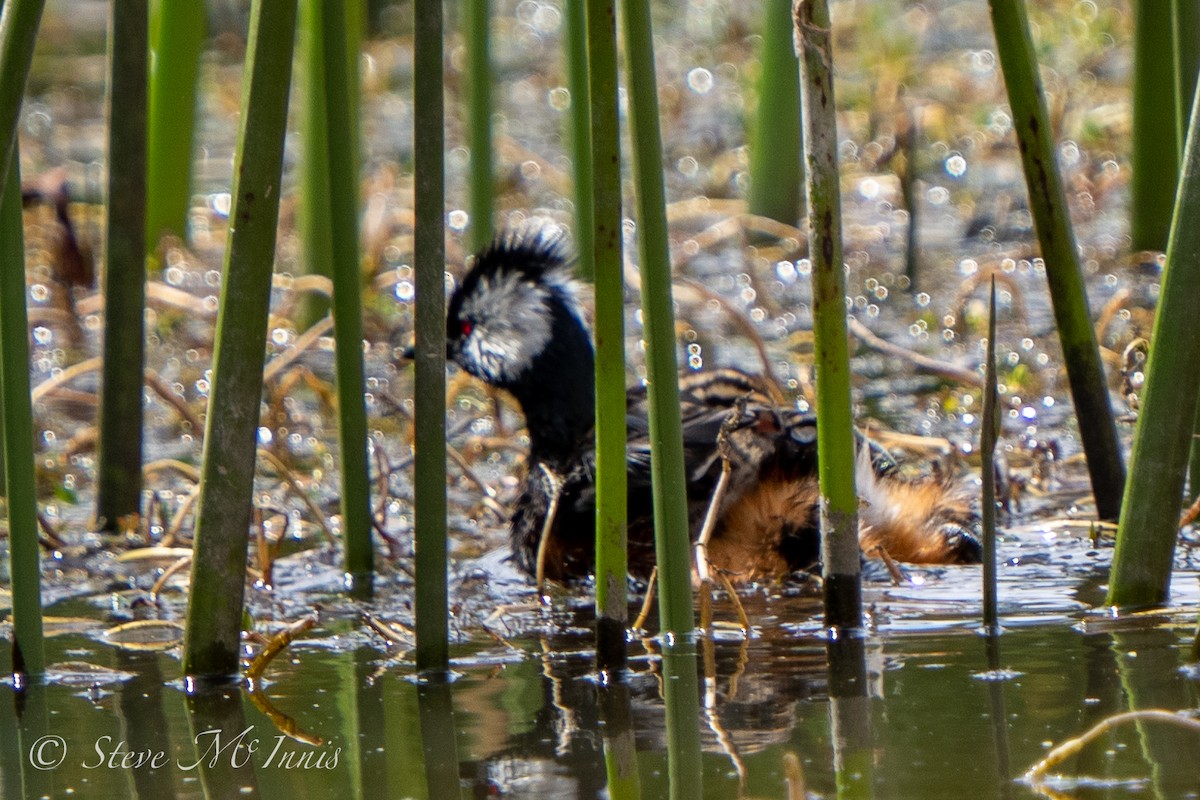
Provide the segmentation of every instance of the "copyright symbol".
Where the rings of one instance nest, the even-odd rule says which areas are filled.
[[[36,769],[45,771],[54,769],[63,763],[67,754],[66,742],[61,736],[53,735],[45,735],[36,740],[31,746],[29,752],[29,762]]]

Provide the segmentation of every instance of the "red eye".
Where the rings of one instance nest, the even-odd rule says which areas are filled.
[[[463,337],[469,336],[474,328],[473,323],[465,320],[460,323],[460,332]]]

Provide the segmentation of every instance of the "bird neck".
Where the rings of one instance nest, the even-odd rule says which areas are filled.
[[[559,472],[564,472],[592,447],[595,409],[594,352],[589,337],[574,315],[556,317],[553,336],[545,349],[534,361],[521,380],[509,388],[522,407],[530,437],[530,456],[532,461],[540,461]]]

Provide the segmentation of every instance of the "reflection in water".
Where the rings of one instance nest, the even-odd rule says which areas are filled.
[[[445,679],[429,679],[419,682],[417,690],[419,708],[420,730],[424,760],[424,771],[428,798],[461,798],[461,787],[456,739],[457,734],[451,700],[451,686]]]
[[[163,707],[163,679],[159,665],[157,653],[136,650],[118,649],[116,656],[119,668],[132,674],[132,678],[121,684],[118,712],[122,721],[121,732],[130,752],[143,753],[159,751],[171,739]],[[174,767],[168,762],[153,760],[142,768],[128,770],[133,796],[144,798],[170,797],[176,795],[173,778]]]
[[[206,797],[260,797],[251,743],[254,738],[254,729],[247,725],[240,686],[212,686],[188,696],[186,701],[188,724],[192,740],[195,744],[194,759],[184,761],[183,769],[196,768]]]

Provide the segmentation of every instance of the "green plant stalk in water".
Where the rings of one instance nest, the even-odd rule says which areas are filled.
[[[488,244],[492,237],[494,185],[493,172],[491,111],[491,83],[492,79],[490,57],[489,0],[465,0],[463,6],[467,69],[466,82],[468,145],[470,154],[469,173],[469,220],[468,244],[471,250],[477,252]]]
[[[373,557],[366,411],[364,401],[363,328],[358,245],[358,177],[353,138],[358,127],[349,124],[356,110],[350,106],[350,93],[344,89],[350,82],[346,66],[352,62],[346,52],[346,10],[342,3],[329,3],[323,11],[326,130],[329,148],[328,156],[331,235],[336,374],[338,406],[341,500],[346,570],[359,590],[369,591],[374,564]]]
[[[34,48],[34,44],[45,0],[8,0],[3,4],[0,16],[0,186],[5,185],[10,164],[17,164],[12,159],[17,150],[17,124]]]
[[[990,636],[999,633],[996,551],[996,501],[994,455],[1000,428],[995,351],[996,323],[995,280],[993,276],[990,289],[988,333],[982,407],[980,451],[982,466],[982,499],[981,503],[983,544],[983,627]]]
[[[587,68],[590,84],[585,97],[591,98],[588,113],[575,115],[576,124],[595,129],[595,135],[588,134],[589,149],[585,164],[577,164],[577,175],[587,172],[594,199],[588,198],[588,208],[594,210],[585,223],[581,209],[580,228],[589,227],[587,236],[577,238],[582,249],[584,237],[593,243],[594,252],[580,255],[593,263],[592,272],[595,281],[596,417],[597,472],[596,477],[596,579],[597,655],[601,670],[613,670],[624,664],[626,652],[625,634],[628,621],[627,582],[627,496],[624,295],[621,213],[621,189],[616,31],[614,0],[587,0]]]
[[[798,59],[793,40],[791,18],[792,0],[769,0],[763,4],[763,42],[761,52],[761,73],[757,85],[757,114],[750,147],[750,183],[748,205],[749,213],[770,218],[794,226],[799,218],[803,183],[801,119]]]
[[[441,0],[415,0],[414,73],[415,338],[414,479],[415,509],[415,591],[416,665],[419,672],[435,680],[449,670],[448,637],[446,450],[446,366],[444,184],[443,13]]]
[[[1050,124],[1023,0],[990,0],[993,25],[1016,133],[1020,147],[1032,212],[1044,262],[1055,317],[1099,518],[1114,519],[1119,515],[1125,476],[1105,375],[1088,309],[1085,287],[1055,156]]]
[[[229,242],[226,249],[214,350],[214,372],[207,416],[184,651],[184,671],[188,676],[225,677],[238,673],[248,531],[250,526],[259,410],[262,396],[264,355],[278,214],[296,15],[296,0],[253,0],[241,105],[241,124],[235,158]]]
[[[300,51],[297,80],[299,88],[301,139],[297,225],[302,244],[301,272],[332,277],[332,266],[334,262],[331,219],[330,154],[325,97],[326,87],[324,30],[325,0],[300,0],[297,45]],[[296,326],[303,331],[321,319],[329,311],[329,300],[320,294],[306,292],[296,313]]]
[[[585,280],[593,280],[595,271],[595,200],[594,174],[599,162],[593,153],[592,120],[593,112],[589,82],[597,79],[590,75],[589,58],[589,3],[585,0],[566,3],[564,9],[566,36],[568,85],[570,97],[569,135],[574,173],[575,244],[578,257],[576,271]],[[608,17],[611,22],[604,30],[615,31],[615,19]],[[602,5],[612,9],[612,0],[608,0]],[[615,50],[612,57],[615,84]]]
[[[861,627],[861,597],[854,440],[845,298],[846,294],[841,231],[840,191],[829,13],[825,0],[801,0],[796,5],[795,17],[801,69],[801,88],[807,168],[809,251],[812,266],[814,338],[818,419],[817,425],[821,506],[821,551],[825,592],[825,625],[853,629]]]
[[[14,150],[0,200],[0,418],[3,424],[3,453],[9,546],[9,570],[12,595],[13,638],[12,671],[36,678],[45,673],[40,588],[40,561],[36,497],[34,439],[29,374],[29,351],[22,210],[18,153]]]
[[[1133,3],[1133,121],[1130,191],[1130,231],[1134,250],[1163,251],[1167,245],[1172,207],[1180,164],[1176,117],[1183,112],[1176,109],[1171,6],[1166,1]]]
[[[103,287],[105,306],[96,488],[96,528],[113,532],[122,528],[122,520],[139,515],[142,485],[145,285],[146,279],[146,190],[148,6],[146,0],[125,0],[111,4],[109,21],[108,154],[109,158]]]
[[[1200,388],[1200,337],[1195,336],[1194,325],[1200,314],[1200,228],[1194,221],[1200,217],[1200,106],[1194,103],[1190,128],[1153,329],[1139,416],[1134,437],[1129,481],[1125,489],[1107,600],[1110,605],[1135,608],[1162,604],[1167,602],[1190,444]]]
[[[647,344],[647,380],[656,556],[658,571],[660,624],[664,635],[664,698],[667,720],[669,794],[672,800],[694,799],[702,795],[702,772],[700,768],[699,704],[691,584],[691,557],[671,285],[671,278],[657,89],[649,0],[621,0],[621,15],[629,90],[630,137],[633,144],[633,169],[645,340]]]
[[[199,63],[208,34],[206,3],[174,0],[149,0],[149,38],[150,58],[149,87],[148,155],[146,165],[146,251],[153,255],[163,234],[173,234],[183,239],[186,234],[187,217],[191,198],[191,181]]]

